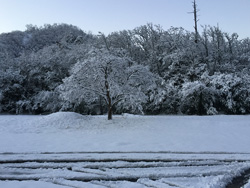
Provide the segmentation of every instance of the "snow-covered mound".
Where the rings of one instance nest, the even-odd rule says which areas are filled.
[[[84,125],[88,119],[87,116],[84,116],[80,114],[73,112],[57,112],[52,114],[40,117],[40,118],[32,122],[33,123],[35,123],[36,127],[41,129],[42,128],[49,128],[62,129],[79,128],[83,126],[85,126]]]
[[[84,116],[80,114],[72,112],[56,112],[58,113],[53,113],[49,115],[1,115],[0,118],[0,128],[0,132],[5,132],[24,133],[28,133],[35,132],[33,133],[48,132],[56,132],[60,130],[69,129],[77,129],[89,126],[91,125],[88,122],[90,118],[90,116]]]
[[[80,131],[88,130],[97,131],[97,132],[108,129],[116,129],[137,128],[141,126],[144,121],[143,120],[140,116],[128,114],[118,115],[114,115],[112,120],[111,121],[107,120],[107,116],[102,115],[98,116],[87,116],[72,112],[56,112],[58,113],[53,113],[49,115],[43,116],[42,116],[38,119],[32,122],[39,130],[46,129],[53,131],[66,129],[73,129],[71,130],[78,129],[82,130]]]
[[[87,131],[97,132],[104,131],[108,129],[116,130],[123,129],[140,129],[144,123],[145,119],[140,116],[128,114],[118,115],[114,115],[112,121],[108,121],[106,115],[94,116],[83,115],[73,112],[57,112],[47,115],[1,115],[0,118],[0,132],[28,133],[55,132],[66,130],[77,131]]]

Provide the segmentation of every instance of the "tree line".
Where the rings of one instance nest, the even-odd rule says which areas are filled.
[[[240,39],[236,33],[231,34],[224,32],[217,26],[204,26],[200,33],[191,32],[181,28],[172,27],[165,31],[161,26],[149,23],[138,27],[132,30],[125,30],[117,32],[113,32],[107,36],[102,33],[96,35],[84,32],[80,28],[66,24],[45,25],[40,27],[29,24],[24,32],[17,31],[0,34],[0,112],[21,114],[25,113],[36,114],[56,112],[61,110],[73,111],[85,114],[101,114],[108,113],[111,120],[113,113],[177,114],[194,114],[203,115],[226,114],[249,114],[250,110],[250,63],[250,38]]]

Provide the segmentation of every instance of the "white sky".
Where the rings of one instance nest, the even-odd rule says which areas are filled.
[[[41,26],[45,24],[62,23],[68,23],[79,27],[87,32],[90,31],[95,34],[99,31],[103,32],[107,34],[111,32],[126,29],[131,29],[148,23],[159,24],[166,30],[172,26],[177,27],[181,27],[192,32],[193,28],[193,15],[187,13],[192,11],[192,0],[0,0],[0,33],[6,32],[10,32],[14,30],[25,30],[27,24],[31,24]],[[199,25],[208,25],[215,26],[218,24],[223,31],[231,33],[235,32],[239,34],[241,38],[250,37],[250,26],[249,22],[250,16],[250,0],[196,0],[198,5],[199,13]]]

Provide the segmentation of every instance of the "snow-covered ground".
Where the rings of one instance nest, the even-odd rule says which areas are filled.
[[[53,188],[74,187],[78,188],[87,187],[167,187],[212,187],[216,188],[222,187],[234,177],[250,167],[250,116],[227,116],[223,115],[215,116],[140,116],[127,114],[115,116],[112,121],[108,121],[106,116],[84,116],[70,112],[60,112],[49,115],[30,116],[26,115],[0,115],[0,181],[0,188],[19,188],[44,187]],[[249,187],[249,184],[244,186]]]
[[[79,114],[68,112],[60,112],[45,116],[22,116],[0,115],[0,152],[47,152],[92,151],[156,151],[201,152],[250,152],[249,142],[250,144],[250,116],[226,116],[222,115],[218,116],[136,116],[132,115],[114,116],[113,121],[108,121],[106,116],[83,116]]]

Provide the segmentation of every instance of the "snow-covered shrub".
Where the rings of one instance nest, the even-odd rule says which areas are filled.
[[[42,91],[40,92],[32,98],[33,103],[32,110],[37,113],[48,112],[54,112],[58,111],[61,107],[61,101],[59,98],[59,94],[55,91]]]
[[[147,103],[145,108],[147,113],[160,114],[158,113],[169,114],[177,114],[179,109],[179,101],[180,99],[177,86],[175,87],[169,83],[164,83],[164,85],[163,86],[159,86],[153,90],[152,89],[149,93],[149,98],[148,103]]]
[[[218,113],[215,107],[210,107],[207,111],[207,115],[217,115]]]
[[[181,104],[180,109],[182,113],[187,114],[196,114],[203,115],[208,114],[209,109],[214,106],[216,102],[216,98],[217,94],[216,90],[210,87],[208,87],[203,83],[199,81],[194,81],[196,82],[190,82],[183,84],[183,87],[181,91],[180,90],[181,96]]]
[[[218,108],[223,111],[230,114],[240,114],[249,113],[250,101],[250,91],[249,89],[250,79],[248,75],[243,75],[239,76],[234,74],[218,74],[213,76],[210,84],[213,87],[218,91],[219,95],[219,104]]]
[[[18,100],[20,101],[16,102],[16,114],[21,114],[27,112],[31,112],[32,107],[31,102],[30,100]]]

